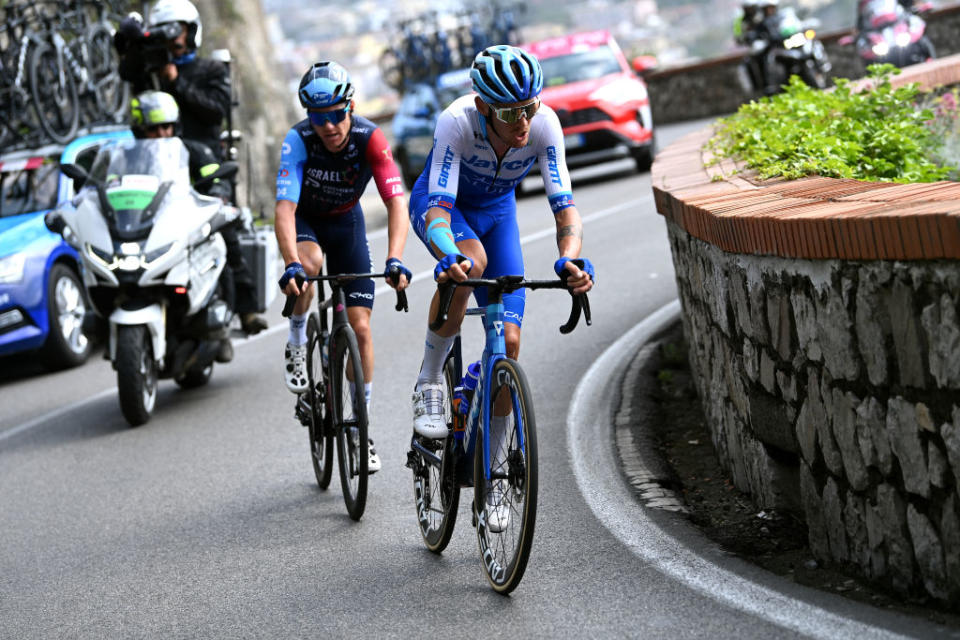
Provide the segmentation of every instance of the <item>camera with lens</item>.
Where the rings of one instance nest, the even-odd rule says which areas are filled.
[[[132,13],[122,20],[114,37],[114,44],[121,58],[121,77],[130,81],[131,77],[156,72],[172,61],[172,57],[168,49],[168,43],[176,39],[182,32],[181,24],[174,22],[161,24],[144,30],[142,17],[136,13]]]
[[[143,62],[143,68],[146,73],[156,71],[172,61],[172,57],[167,46],[169,42],[177,38],[181,33],[181,25],[175,22],[158,25],[143,32],[143,37],[138,43]]]

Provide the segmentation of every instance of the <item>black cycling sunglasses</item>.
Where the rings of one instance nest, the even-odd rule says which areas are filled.
[[[342,109],[326,112],[308,111],[307,113],[311,124],[321,127],[328,123],[336,125],[343,121],[346,117],[350,110],[350,105],[348,104]]]

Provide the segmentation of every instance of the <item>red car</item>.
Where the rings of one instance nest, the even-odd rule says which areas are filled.
[[[649,169],[653,159],[655,144],[650,104],[646,85],[637,73],[656,64],[650,56],[635,58],[633,71],[612,35],[606,31],[592,31],[530,43],[522,47],[540,59],[544,74],[544,89],[540,98],[557,112],[564,131],[567,163],[571,168],[620,157],[633,157],[640,172]]]

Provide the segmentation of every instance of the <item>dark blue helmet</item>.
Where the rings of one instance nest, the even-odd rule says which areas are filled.
[[[350,80],[349,74],[344,67],[333,61],[315,63],[304,75],[301,80],[298,91],[298,95],[301,105],[305,108],[322,108],[349,101],[354,93],[354,88]]]

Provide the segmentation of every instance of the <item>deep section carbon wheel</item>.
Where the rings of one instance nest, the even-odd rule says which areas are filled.
[[[490,406],[483,408],[490,411],[489,470],[485,461],[483,439],[477,442],[474,464],[475,494],[474,508],[477,518],[477,533],[483,567],[490,584],[498,593],[508,594],[518,586],[524,574],[532,545],[536,516],[538,480],[536,428],[531,394],[523,371],[515,361],[504,358],[495,363],[489,384]]]
[[[367,494],[369,455],[368,426],[365,400],[363,371],[355,336],[349,326],[345,326],[336,332],[331,353],[332,362],[334,414],[339,469],[344,500],[350,517],[359,521],[364,511]]]

